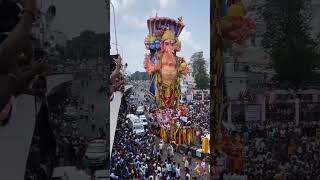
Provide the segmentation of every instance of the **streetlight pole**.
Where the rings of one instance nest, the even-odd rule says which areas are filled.
[[[116,45],[118,44],[117,41],[117,36],[116,21],[115,12],[113,3],[110,1],[111,7],[112,5],[113,13],[114,24],[115,30],[115,35]],[[116,51],[118,55],[118,47],[116,46]]]
[[[110,44],[116,45],[116,48],[118,45],[121,49],[121,54],[122,58],[124,58],[123,53],[123,47],[121,45],[114,43],[110,42]]]

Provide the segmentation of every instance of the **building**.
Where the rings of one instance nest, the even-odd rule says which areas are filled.
[[[180,83],[181,91],[182,94],[189,93],[190,93],[190,90],[194,89],[195,86],[194,79],[191,75],[190,73],[189,75],[188,75],[184,78],[182,79]]]
[[[45,35],[47,36],[46,39],[48,39],[51,43],[53,47],[56,45],[63,47],[66,47],[67,45],[68,37],[63,33],[59,31],[53,30],[51,31],[47,31],[49,32]]]
[[[244,64],[237,64],[232,61],[227,55],[225,55],[224,74],[227,97],[231,100],[237,100],[239,96],[240,92],[242,92],[246,91],[247,87],[247,78],[248,76],[246,72],[242,70],[244,66]],[[235,66],[239,66],[238,65],[242,67],[235,68]]]

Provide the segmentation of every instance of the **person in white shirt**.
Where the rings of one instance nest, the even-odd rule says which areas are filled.
[[[186,177],[185,179],[187,180],[191,180],[191,177],[189,173],[189,170],[187,168]]]
[[[180,166],[180,164],[178,163],[175,171],[176,173],[176,179],[179,180],[181,175]]]
[[[117,176],[112,172],[110,176],[110,177],[114,179],[118,179],[120,177]]]
[[[185,159],[185,163],[184,164],[186,172],[189,168],[189,164],[188,159]]]
[[[164,144],[162,139],[161,139],[159,144],[159,148],[161,155],[163,151],[163,148]]]

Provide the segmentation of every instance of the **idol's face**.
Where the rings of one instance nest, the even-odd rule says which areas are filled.
[[[156,49],[160,49],[161,48],[161,44],[159,40],[155,41],[155,43]]]
[[[148,51],[150,48],[150,43],[147,41],[145,41],[145,47]]]
[[[162,43],[164,43],[164,50],[167,52],[172,54],[173,53],[175,48],[175,44],[176,44],[174,40],[166,40]]]
[[[156,42],[152,41],[150,43],[150,49],[154,50],[156,48],[155,43]]]

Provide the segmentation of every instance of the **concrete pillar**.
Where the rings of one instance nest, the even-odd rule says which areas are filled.
[[[300,109],[299,106],[300,101],[299,98],[295,98],[295,124],[298,125],[299,125],[299,112],[300,114],[299,109]]]
[[[202,101],[204,101],[204,91],[202,91]]]

